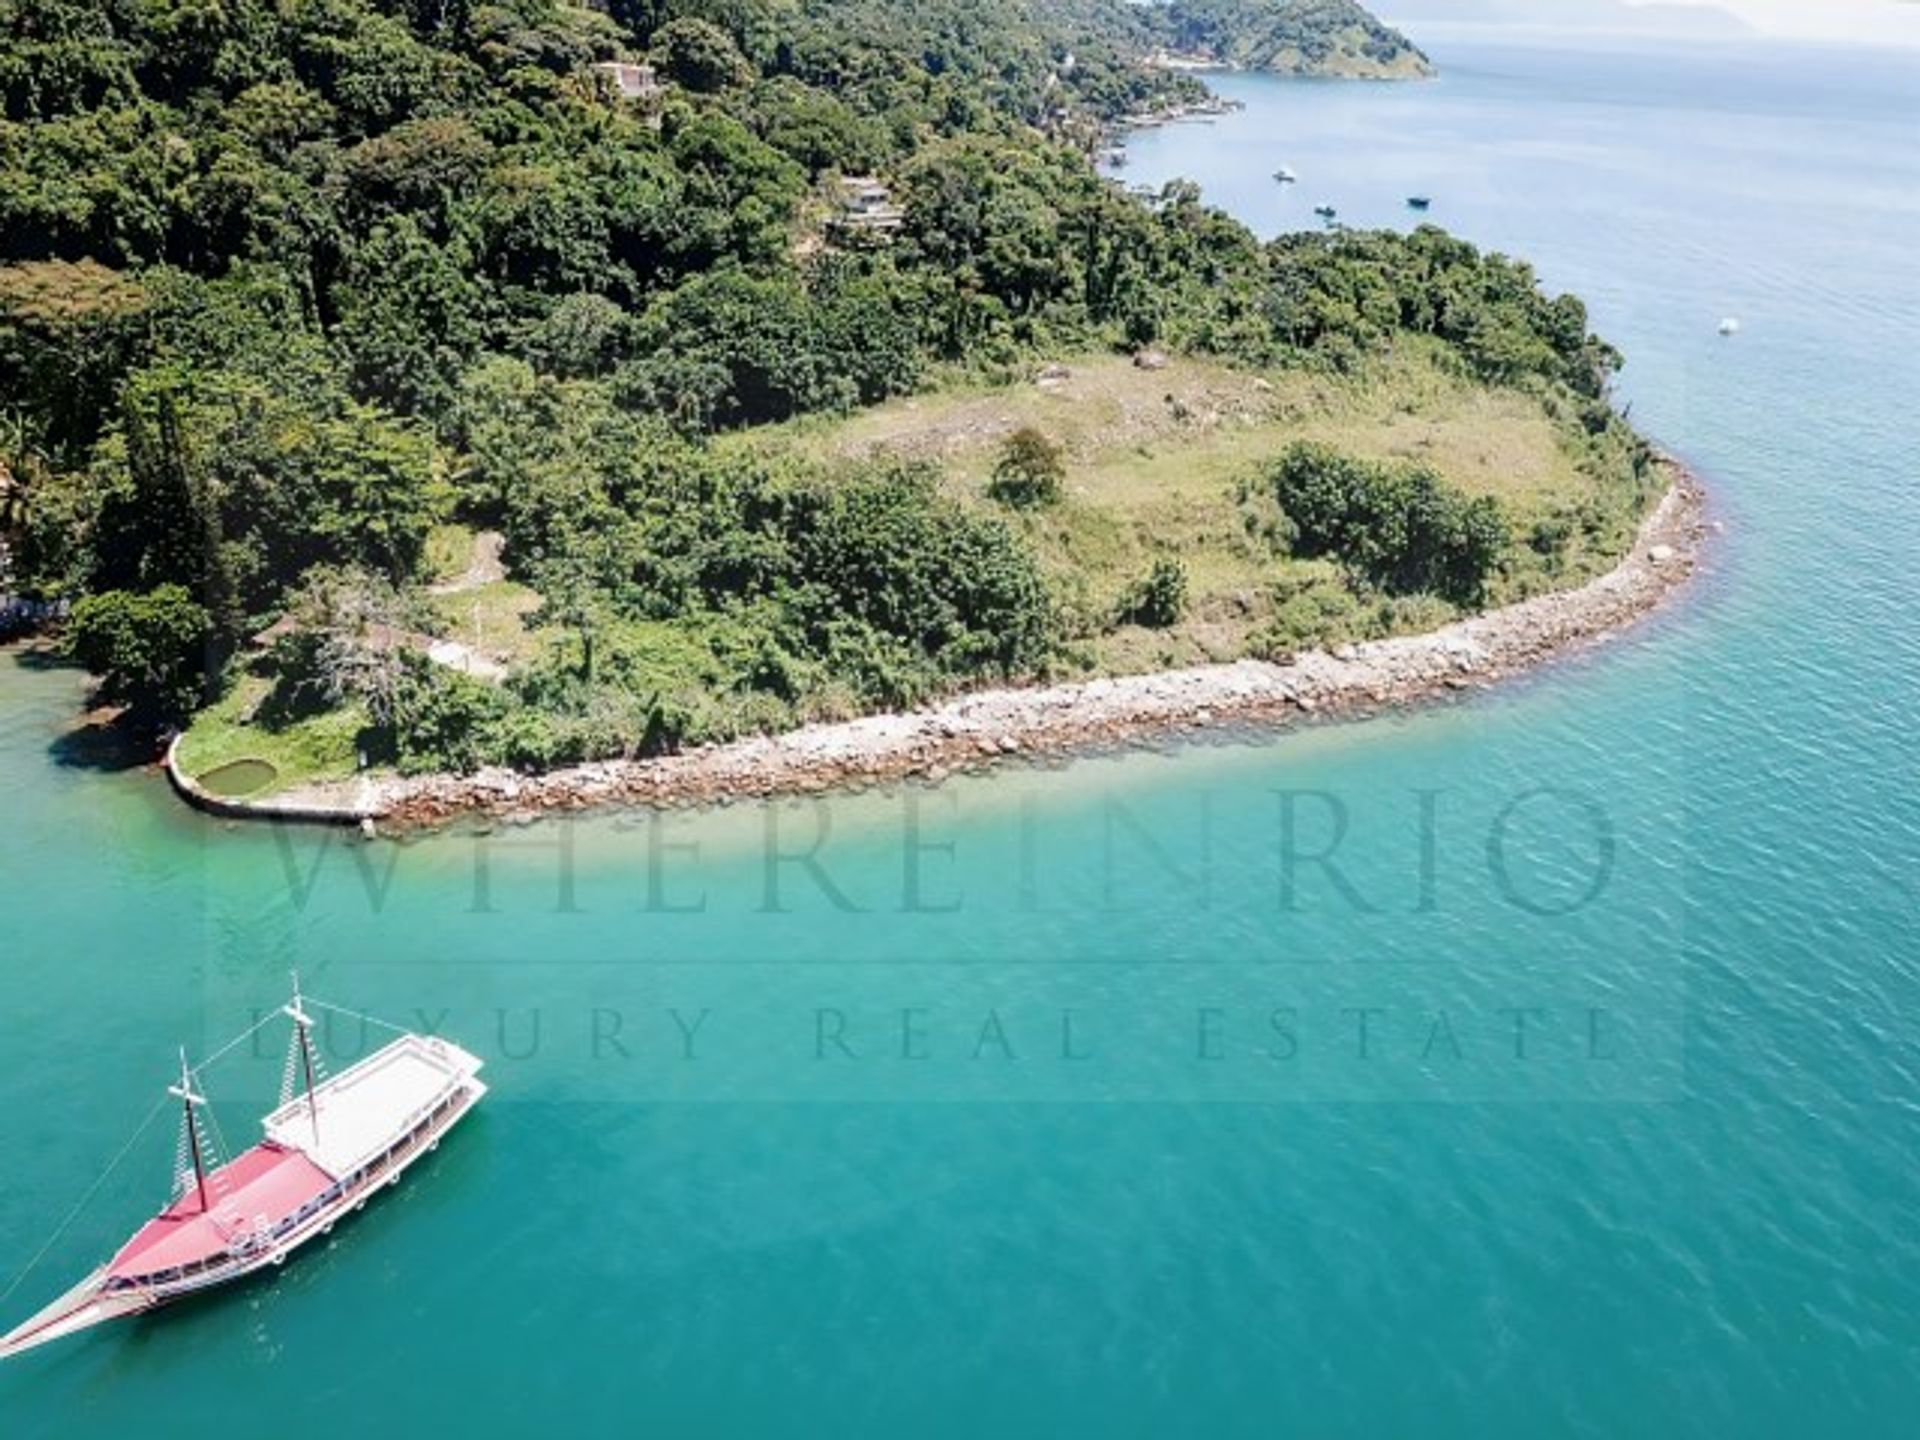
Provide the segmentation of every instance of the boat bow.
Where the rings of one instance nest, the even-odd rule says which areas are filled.
[[[0,1338],[0,1358],[6,1358],[101,1323],[128,1315],[146,1307],[146,1297],[132,1294],[107,1294],[104,1289],[108,1269],[102,1266],[73,1288],[32,1317]]]

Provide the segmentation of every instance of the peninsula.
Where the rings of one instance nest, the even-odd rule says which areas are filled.
[[[1166,48],[1160,62],[1180,68],[1222,68],[1316,77],[1385,80],[1429,78],[1436,72],[1429,58],[1404,35],[1351,0],[1167,0],[1151,7]]]
[[[1143,197],[1098,176],[1090,158],[1122,118],[1207,103],[1200,80],[1153,62],[1173,44],[1231,47],[1257,23],[1319,64],[1376,22],[1345,2],[1144,7],[1117,0],[757,0],[584,9],[538,0],[455,14],[344,0],[325,11],[237,6],[188,34],[141,9],[52,0],[74,23],[10,37],[0,182],[0,490],[10,585],[50,613],[127,728],[170,747],[184,789],[252,804],[439,777],[647,765],[885,715],[929,715],[985,691],[1048,697],[1227,665],[1313,674],[1314,657],[1492,622],[1544,629],[1488,664],[1501,674],[1625,617],[1617,604],[1569,628],[1557,603],[1615,575],[1673,487],[1670,471],[1610,403],[1619,354],[1592,333],[1578,299],[1544,294],[1529,267],[1437,231],[1298,234],[1265,244],[1183,184]],[[1382,703],[1434,688],[1376,679]],[[1003,707],[1008,744],[1042,739]],[[1122,728],[1191,719],[1167,706]]]

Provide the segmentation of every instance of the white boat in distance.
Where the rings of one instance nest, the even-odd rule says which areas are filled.
[[[306,1005],[295,982],[293,1000],[278,1013],[294,1024],[280,1106],[264,1119],[264,1140],[224,1165],[209,1166],[209,1146],[198,1112],[205,1103],[183,1053],[180,1081],[168,1091],[183,1107],[174,1199],[82,1283],[0,1339],[0,1359],[107,1321],[132,1316],[282,1264],[305,1242],[331,1231],[337,1220],[392,1184],[486,1094],[477,1057],[446,1040],[407,1033],[330,1079],[320,1076]]]

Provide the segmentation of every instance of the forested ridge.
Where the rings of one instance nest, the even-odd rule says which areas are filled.
[[[1161,0],[1153,21],[1172,49],[1235,67],[1307,74],[1342,74],[1356,76],[1418,76],[1432,73],[1430,62],[1407,38],[1351,0]]]
[[[1440,232],[1294,236],[1267,246],[1181,185],[1148,202],[1098,178],[1086,157],[1109,120],[1196,94],[1196,81],[1145,64],[1165,20],[1121,0],[612,0],[598,8],[528,0],[0,0],[0,526],[15,591],[76,601],[70,643],[143,723],[168,725],[244,691],[250,724],[336,723],[374,756],[411,767],[563,763],[918,700],[968,683],[1046,674],[1061,662],[1060,609],[1012,515],[956,504],[931,465],[892,461],[836,467],[713,445],[715,433],[863,406],[966,376],[1018,379],[1047,356],[1159,347],[1243,364],[1356,374],[1400,339],[1427,336],[1463,375],[1540,395],[1591,467],[1634,476],[1646,458],[1605,399],[1617,355],[1590,334],[1578,300],[1543,296],[1525,265],[1481,254]],[[447,628],[428,600],[435,538],[449,526],[504,535],[506,575],[535,594],[530,646],[491,680],[434,665],[412,641]],[[879,175],[899,213],[898,231],[858,244],[833,229],[847,175]],[[1474,552],[1489,574],[1445,574],[1462,604],[1483,594],[1510,536],[1478,516]],[[648,61],[659,86],[630,99],[597,63]],[[1354,585],[1439,572],[1383,562]]]

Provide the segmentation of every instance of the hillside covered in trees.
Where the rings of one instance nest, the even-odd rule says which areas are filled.
[[[1163,0],[1155,6],[1155,22],[1170,50],[1229,67],[1301,75],[1332,75],[1350,78],[1416,78],[1434,73],[1430,61],[1405,35],[1383,23],[1353,0]]]
[[[1452,496],[1439,476],[1384,473],[1309,449],[1261,480],[1256,531],[1278,563],[1296,542],[1337,563],[1359,524],[1373,549],[1337,576],[1358,597],[1433,581],[1445,606],[1473,606],[1617,527],[1640,503],[1646,456],[1606,401],[1616,354],[1590,334],[1578,300],[1543,296],[1527,268],[1438,233],[1295,236],[1267,246],[1182,186],[1146,202],[1100,180],[1085,157],[1112,119],[1197,93],[1196,81],[1146,64],[1167,18],[1118,0],[497,0],[0,0],[0,522],[15,591],[76,602],[69,643],[143,726],[207,721],[300,740],[323,766],[360,752],[410,768],[563,764],[903,703],[988,680],[1041,676],[1073,664],[1075,631],[1178,610],[1171,569],[1123,616],[1076,613],[1023,500],[958,495],[933,459],[823,460],[802,448],[728,444],[739,433],[965,384],[1026,382],[1049,357],[1164,349],[1237,367],[1361,380],[1405,345],[1454,379],[1531,396],[1581,471],[1608,483],[1578,512],[1517,519]],[[897,219],[865,238],[835,230],[849,176],[877,176]],[[1407,544],[1442,546],[1445,557],[1378,553]],[[1281,512],[1315,505],[1310,536]]]

